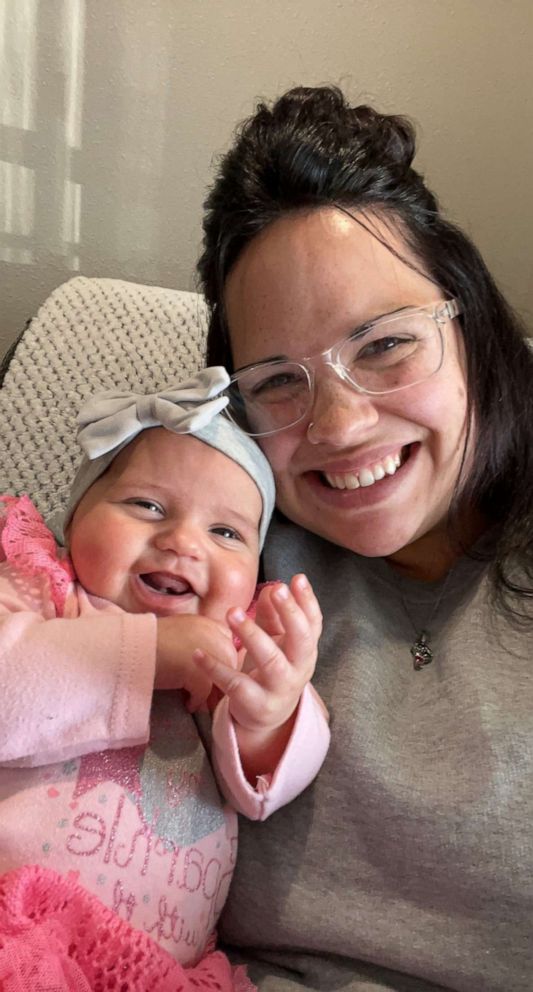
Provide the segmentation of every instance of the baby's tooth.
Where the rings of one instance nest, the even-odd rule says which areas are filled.
[[[385,470],[381,464],[377,464],[372,467],[372,471],[375,481],[378,481],[384,478],[386,473]]]
[[[361,487],[367,487],[373,484],[375,480],[373,474],[371,470],[364,467],[359,473],[359,481]]]
[[[389,455],[384,459],[383,464],[385,471],[388,475],[392,475],[395,473],[397,466],[393,457]]]
[[[396,467],[400,467],[401,463],[401,457],[400,453],[397,453],[394,457],[394,462],[395,460]]]
[[[334,476],[335,482],[335,486],[340,489],[342,489],[346,488],[346,485],[344,477],[340,475],[336,475]]]

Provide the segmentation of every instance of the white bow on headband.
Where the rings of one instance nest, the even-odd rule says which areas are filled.
[[[89,459],[94,460],[129,441],[146,428],[161,426],[176,433],[190,433],[201,429],[211,422],[227,405],[229,397],[217,395],[230,383],[229,375],[222,366],[205,368],[191,378],[172,388],[146,395],[120,391],[110,391],[94,395],[82,408],[78,417],[78,441]]]

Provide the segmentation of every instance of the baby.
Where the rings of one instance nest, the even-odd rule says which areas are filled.
[[[3,708],[0,739],[0,872],[10,872],[1,881],[19,915],[0,918],[0,977],[7,935],[20,929],[20,915],[28,919],[23,946],[11,944],[7,960],[36,960],[35,899],[42,908],[49,893],[71,887],[68,905],[83,907],[85,924],[72,955],[84,974],[96,965],[85,947],[88,899],[91,930],[99,923],[155,961],[155,969],[184,966],[215,969],[219,988],[237,988],[235,976],[219,952],[205,954],[229,886],[236,853],[236,811],[261,820],[311,783],[328,749],[329,733],[324,708],[309,684],[314,668],[322,614],[305,576],[267,586],[255,597],[259,556],[274,503],[273,475],[259,448],[222,414],[227,374],[220,368],[205,370],[192,379],[156,395],[103,394],[90,400],[81,411],[79,439],[86,453],[75,480],[63,525],[69,556],[58,546],[27,497],[1,497],[5,508],[0,539],[0,652]],[[213,712],[211,720],[189,715],[207,701]],[[145,958],[139,988],[148,988]],[[220,799],[211,768],[227,801]]]

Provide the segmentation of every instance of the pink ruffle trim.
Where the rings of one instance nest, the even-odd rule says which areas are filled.
[[[233,968],[221,952],[210,953],[194,968],[184,968],[146,934],[133,928],[70,878],[39,866],[26,866],[0,877],[0,989],[4,992],[95,992],[258,992],[248,979],[244,967]]]
[[[46,575],[50,583],[50,593],[58,615],[62,616],[70,582],[75,578],[73,568],[68,558],[59,559],[55,538],[46,525],[42,517],[27,495],[19,497],[0,495],[0,501],[5,507],[4,515],[0,520],[0,546],[4,553],[5,560],[27,576]]]

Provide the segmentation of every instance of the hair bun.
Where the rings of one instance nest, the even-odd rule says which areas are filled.
[[[416,150],[415,130],[411,122],[403,116],[383,114],[366,105],[351,107],[341,90],[335,86],[311,87],[301,87],[291,89],[280,97],[270,108],[263,104],[258,105],[254,123],[261,121],[267,128],[273,124],[285,125],[287,132],[303,135],[306,130],[319,137],[325,151],[339,148],[339,137],[343,135],[342,145],[357,155],[362,164],[377,159],[407,169],[411,166]]]
[[[378,148],[380,154],[391,162],[406,169],[411,167],[416,151],[416,139],[414,126],[407,118],[399,115],[390,115],[382,114],[367,105],[362,105],[352,108],[346,108],[352,119],[354,131],[359,132],[360,139],[364,139],[367,131],[365,145],[372,148],[372,153],[375,157]]]

